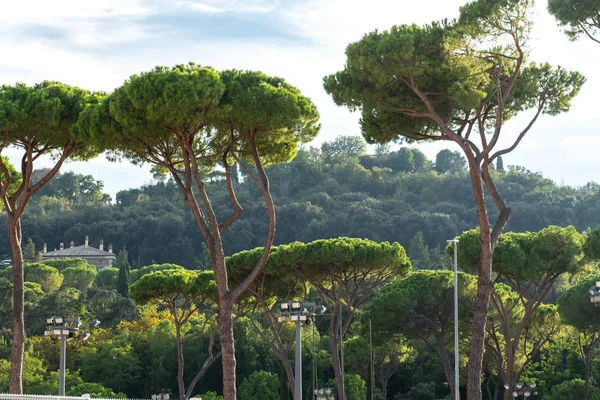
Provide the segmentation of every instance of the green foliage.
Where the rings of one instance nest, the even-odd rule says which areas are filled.
[[[576,379],[564,382],[553,387],[551,394],[543,395],[543,400],[579,400],[584,398],[584,381],[581,379]],[[589,400],[600,400],[600,389],[593,387],[589,387]]]
[[[129,287],[129,296],[137,303],[143,305],[150,303],[162,304],[166,305],[177,304],[178,299],[186,300],[187,307],[191,307],[190,302],[195,302],[204,303],[216,298],[216,284],[214,281],[214,275],[212,271],[192,271],[181,269],[173,269],[153,272],[149,274],[144,275]]]
[[[81,396],[85,394],[89,394],[91,398],[126,398],[125,394],[121,393],[116,393],[98,383],[83,382],[73,386],[69,385],[69,389],[67,391],[67,396]]]
[[[347,400],[362,400],[366,398],[367,393],[367,389],[365,381],[358,375],[352,374],[344,374],[344,388]]]
[[[49,293],[53,292],[59,289],[63,283],[64,277],[59,271],[58,269],[39,263],[29,263],[24,266],[25,281],[39,283],[44,292]]]
[[[445,318],[453,313],[453,271],[416,271],[403,280],[396,280],[382,288],[379,294],[368,307],[366,312],[362,316],[363,320],[372,319],[373,331],[383,338],[390,338],[394,335],[401,334],[410,339],[419,339],[421,335],[431,333],[437,330],[443,331],[445,326],[452,323]],[[468,320],[476,291],[476,280],[474,276],[459,272],[458,278],[459,308],[459,319],[461,323],[461,329],[468,329]]]
[[[231,132],[252,132],[264,163],[288,161],[295,155],[297,143],[312,140],[318,131],[318,114],[314,105],[295,88],[279,78],[269,77],[259,72],[230,70],[219,73],[211,68],[198,66],[191,63],[170,68],[158,67],[151,71],[131,76],[124,85],[116,90],[103,105],[85,114],[83,118],[85,126],[97,137],[104,137],[118,156],[125,156],[136,162],[148,162],[168,168],[175,166],[171,153],[156,152],[154,159],[148,156],[147,147],[137,140],[145,141],[154,148],[162,143],[169,143],[180,152],[185,150],[178,146],[173,131],[189,136],[193,151],[204,156],[202,164],[209,168],[222,163],[223,154],[234,150],[245,159],[249,154],[249,135],[241,135],[231,138]]]
[[[458,120],[468,117],[478,107],[485,109],[497,106],[497,98],[494,94],[498,87],[496,74],[500,71],[506,78],[517,73],[514,89],[503,105],[501,124],[522,110],[540,107],[542,112],[553,115],[566,110],[585,80],[579,73],[530,64],[520,70],[518,42],[527,40],[530,27],[531,1],[494,1],[478,0],[461,7],[459,19],[453,22],[442,21],[423,26],[409,25],[393,26],[390,30],[369,32],[359,41],[348,45],[346,52],[347,60],[344,70],[324,78],[324,87],[336,103],[361,112],[361,129],[368,143],[396,140],[421,140],[435,138],[447,139],[448,129],[455,128],[460,135],[465,125]]]
[[[256,371],[243,381],[240,386],[238,395],[240,400],[280,400],[280,385],[279,378],[275,375],[269,372],[264,371]]]
[[[330,142],[324,142],[321,146],[321,152],[329,162],[350,158],[362,156],[366,153],[366,145],[363,139],[357,136],[339,136]]]
[[[591,276],[574,284],[562,294],[558,301],[558,311],[563,322],[572,326],[582,332],[593,333],[600,330],[600,308],[590,301],[590,296],[589,289],[594,286],[596,281],[600,280],[600,275]]]
[[[597,36],[600,34],[600,4],[594,0],[548,0],[548,10],[556,19],[559,25],[565,28],[565,32],[571,40],[576,40],[579,36],[584,35],[596,42],[600,42],[600,37]]]
[[[412,387],[411,387],[406,396],[400,396],[393,399],[402,400],[436,400],[435,382],[422,382]]]
[[[587,233],[586,240],[584,247],[585,254],[589,259],[594,260],[600,259],[600,227],[599,227]]]
[[[117,259],[117,266],[119,269],[119,271],[116,288],[119,294],[124,297],[128,297],[128,292],[130,280],[130,271],[128,257],[128,252],[124,249],[119,252]]]
[[[55,395],[58,390],[58,371],[50,372],[46,370],[42,359],[37,358],[25,353],[25,358],[23,376],[23,388],[24,392],[42,395]],[[66,370],[66,380],[67,396],[80,396],[85,393],[91,394],[91,397],[114,398],[125,398],[126,396],[122,393],[116,393],[109,389],[98,383],[84,382],[77,372]],[[0,391],[4,392],[8,391],[9,362],[5,360],[0,360]]]
[[[439,151],[436,156],[435,169],[438,173],[451,173],[455,172],[460,171],[466,168],[466,161],[464,157],[457,151],[453,151],[446,149]]]
[[[104,268],[97,273],[96,280],[96,284],[99,288],[107,290],[116,290],[119,273],[119,268]]]
[[[175,269],[183,269],[183,267],[179,265],[166,263],[167,264],[154,264],[146,266],[136,270],[131,271],[130,276],[130,283],[132,284],[145,275],[153,272],[160,271]]]
[[[496,168],[497,171],[500,171],[504,172],[504,165],[503,160],[501,156],[500,155],[497,159]]]
[[[278,206],[276,243],[309,242],[318,239],[347,236],[367,238],[374,241],[400,242],[410,254],[410,242],[420,230],[425,244],[429,248],[431,268],[438,268],[449,259],[435,248],[445,248],[447,239],[477,225],[469,177],[465,172],[440,175],[435,172],[432,163],[417,150],[406,147],[382,157],[364,156],[357,161],[346,162],[343,168],[327,164],[319,151],[300,150],[298,157],[288,164],[268,167],[272,193]],[[118,246],[117,251],[125,246],[129,252],[133,280],[136,269],[155,263],[175,263],[190,269],[198,268],[194,258],[204,260],[202,239],[194,234],[196,225],[173,180],[120,192],[117,205],[99,206],[75,206],[63,212],[44,212],[35,197],[29,205],[31,212],[23,218],[23,237],[32,237],[38,248],[46,241],[51,251],[59,243],[94,232],[93,238],[103,237]],[[592,184],[577,188],[560,186],[536,173],[512,167],[502,174],[493,173],[498,187],[514,211],[506,230],[521,231],[538,231],[550,225],[566,226],[572,223],[580,232],[600,225],[599,186]],[[227,231],[223,237],[226,254],[230,255],[243,250],[264,245],[261,204],[254,204],[251,199],[258,194],[252,181],[244,180],[235,188],[246,211],[231,231]],[[228,195],[221,182],[207,183],[208,192],[214,195],[214,206],[219,217],[226,217],[230,211]],[[0,229],[0,254],[10,254],[8,230]],[[43,262],[61,270],[58,259]],[[143,194],[147,202],[136,201]],[[416,261],[414,267],[423,268]]]
[[[0,89],[0,129],[8,135],[9,144],[16,145],[26,142],[35,138],[36,147],[45,150],[41,153],[51,153],[55,151],[61,151],[70,140],[78,144],[73,157],[79,159],[84,159],[92,157],[97,153],[97,147],[91,142],[86,134],[73,126],[78,122],[80,113],[91,105],[98,103],[103,96],[57,82],[45,81],[33,86],[28,86],[24,84],[17,84],[13,86],[3,85]]]
[[[89,266],[88,262],[84,259],[80,258],[47,258],[49,259],[44,259],[43,264],[58,269],[60,272],[68,268],[76,268],[85,267]]]
[[[35,262],[37,263],[42,261],[42,258],[41,253],[36,251],[35,246],[31,238],[28,238],[27,242],[23,248],[23,255],[24,261],[29,262]]]
[[[207,392],[199,396],[204,400],[223,400],[223,398],[222,396],[218,396],[215,392]]]
[[[96,278],[97,274],[97,268],[94,266],[89,264],[85,266],[69,267],[62,270],[63,277],[64,275],[63,287],[71,287],[83,292],[90,288]]]
[[[25,298],[25,302],[28,304],[35,304],[43,298],[45,294],[40,284],[33,282],[24,282]]]
[[[499,273],[518,281],[538,282],[545,275],[567,273],[573,275],[579,272],[585,266],[583,253],[584,239],[573,226],[565,227],[550,226],[538,232],[527,232],[521,233],[509,232],[500,236],[493,259],[494,270]],[[478,230],[472,230],[462,234],[459,238],[459,265],[468,272],[476,272],[478,263],[480,248]],[[453,252],[452,247],[448,246],[446,250],[449,255]]]
[[[45,197],[46,200],[54,198],[64,199],[64,203],[54,204],[47,204],[46,208],[52,207],[57,212],[69,209],[74,206],[87,205],[102,205],[110,202],[110,196],[102,192],[104,188],[104,182],[95,180],[93,176],[76,173],[72,171],[67,171],[63,173],[59,173],[35,194],[39,197]],[[43,178],[50,170],[50,168],[41,168],[33,171],[32,176],[32,181],[36,182]]]

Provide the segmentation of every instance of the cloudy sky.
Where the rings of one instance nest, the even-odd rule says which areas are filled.
[[[232,68],[261,70],[266,73],[283,77],[313,99],[322,114],[322,132],[312,145],[316,146],[339,135],[359,135],[358,115],[336,107],[322,88],[322,77],[343,68],[345,46],[370,31],[387,29],[395,24],[414,23],[422,24],[439,19],[456,17],[463,0],[128,0],[23,0],[0,2],[0,82],[10,84],[18,81],[30,84],[46,79],[57,80],[92,90],[112,91],[130,75],[160,65],[172,65],[190,61],[220,69]],[[537,4],[530,59],[580,71],[588,80],[569,113],[555,117],[542,117],[516,151],[505,157],[505,165],[518,164],[565,184],[579,186],[591,181],[600,181],[600,165],[597,161],[600,144],[599,114],[595,96],[600,90],[600,46],[589,40],[569,42],[546,12],[544,0]],[[111,164],[101,158],[87,163],[70,163],[65,167],[103,180],[107,191],[113,195],[119,190],[138,186],[151,180],[148,169],[125,164]],[[508,123],[503,133],[506,144],[528,120],[526,115]],[[432,159],[442,147],[437,144],[421,144],[420,148]]]

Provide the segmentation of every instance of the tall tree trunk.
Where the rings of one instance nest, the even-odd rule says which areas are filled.
[[[343,388],[343,379],[341,367],[341,362],[338,351],[339,347],[337,343],[337,338],[335,332],[335,323],[332,330],[330,327],[330,343],[333,362],[336,384],[338,395],[337,400],[346,400],[345,394]],[[332,319],[334,319],[332,315]]]
[[[281,355],[276,353],[277,355],[280,359],[284,368],[288,380],[288,384],[292,395],[292,398],[295,398],[295,376],[288,358],[287,355]]]
[[[234,338],[233,325],[234,327],[233,314],[233,302],[227,298],[220,299],[220,306],[218,319],[222,357],[223,385],[223,392],[224,400],[236,400],[236,364]]]
[[[584,348],[584,399],[582,400],[588,400],[589,398],[589,387],[590,365],[590,353],[589,346],[588,348]]]
[[[179,393],[179,400],[186,400],[186,394],[184,380],[184,362],[182,342],[181,331],[181,325],[177,318],[177,310],[175,307],[172,311],[175,318],[174,317],[176,332],[177,349],[177,353],[178,371],[177,378]]]
[[[23,389],[22,382],[22,377],[24,353],[24,339],[25,335],[24,326],[24,269],[21,242],[22,244],[21,226],[20,219],[14,219],[9,215],[9,228],[12,257],[13,287],[13,340],[12,344],[9,386],[9,392],[13,394],[22,394]]]
[[[383,400],[387,400],[387,388],[389,377],[384,376],[380,376],[378,379],[380,383],[382,391],[382,398]],[[367,389],[370,391],[370,388]]]
[[[482,231],[480,234],[481,252],[480,259],[480,265],[478,269],[478,280],[477,295],[474,313],[468,373],[468,400],[481,400],[482,396],[481,387],[481,374],[483,362],[485,329],[487,316],[492,289],[492,255],[490,243],[490,233]]]
[[[485,330],[490,300],[493,287],[492,278],[492,257],[493,253],[490,227],[484,193],[481,170],[470,150],[467,143],[463,143],[469,163],[471,177],[480,231],[480,257],[478,269],[477,294],[474,312],[468,371],[467,400],[482,400],[481,378],[483,363]]]
[[[511,388],[514,383],[515,378],[514,373],[514,350],[507,352],[507,356],[506,365],[507,365],[505,373],[506,379],[505,383],[509,384]],[[513,400],[512,393],[512,389],[504,391],[504,400]],[[506,343],[507,348],[512,347],[512,343]]]
[[[438,350],[440,358],[448,385],[450,391],[451,391],[453,400],[458,400],[455,397],[455,377],[452,365],[448,357],[446,350],[445,344],[441,335],[442,334],[436,334],[436,341],[438,346]]]

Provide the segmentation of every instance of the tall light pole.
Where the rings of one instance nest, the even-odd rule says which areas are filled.
[[[46,329],[44,333],[45,336],[54,336],[60,338],[60,352],[58,396],[65,396],[65,383],[66,361],[66,344],[68,340],[72,340],[76,336],[80,329],[82,324],[79,318],[71,318],[55,317],[46,318]],[[94,328],[100,325],[100,321],[96,319],[90,323],[90,328]],[[82,338],[86,340],[90,337],[89,333],[85,333]]]
[[[292,321],[296,322],[296,335],[295,358],[295,383],[294,400],[302,400],[302,361],[301,328],[301,324],[307,320],[307,312],[306,308],[315,308],[315,303],[303,303],[295,301],[288,301],[290,302],[280,304],[281,311],[282,315],[278,319],[279,322]]]
[[[344,359],[343,350],[343,329],[342,316],[343,318],[342,311],[342,305],[340,301],[339,314],[339,327],[340,349],[340,355],[341,373],[342,377],[341,381],[342,393],[338,395],[339,399],[346,400],[345,385]]]
[[[446,241],[449,243],[453,243],[454,257],[454,317],[455,345],[455,389],[454,400],[460,400],[459,381],[459,348],[458,341],[459,343],[458,324],[458,281],[457,268],[458,270],[457,261],[457,252],[458,240],[456,239]]]
[[[372,328],[371,319],[369,319],[369,375],[370,389],[369,387],[370,393],[370,400],[374,400],[374,373],[373,368],[374,370],[373,359],[373,355],[372,332]]]
[[[51,318],[46,318],[46,329],[44,333],[45,336],[55,336],[60,338],[60,351],[59,374],[58,396],[65,396],[65,381],[66,359],[66,344],[67,340],[74,337],[76,331],[78,331],[81,326],[81,321],[77,318],[49,317]]]

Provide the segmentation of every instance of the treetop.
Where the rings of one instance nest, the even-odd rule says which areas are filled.
[[[519,112],[533,108],[547,114],[554,115],[568,110],[571,101],[586,80],[579,74],[545,64],[528,63],[526,47],[530,26],[531,1],[505,0],[477,0],[462,7],[458,20],[435,22],[424,26],[410,25],[393,26],[390,30],[369,32],[359,41],[348,45],[346,51],[347,61],[343,70],[324,78],[324,87],[336,103],[361,112],[361,126],[364,137],[370,143],[398,140],[458,140],[468,136],[469,128],[478,121],[485,133],[498,133],[499,126]]]
[[[150,71],[131,76],[125,83],[111,94],[104,103],[85,113],[81,125],[95,137],[105,143],[115,158],[126,157],[137,163],[147,162],[164,166],[169,165],[180,168],[185,159],[182,149],[191,152],[197,159],[199,165],[210,168],[233,155],[253,161],[249,145],[250,136],[256,142],[259,153],[265,163],[287,161],[295,156],[297,144],[312,140],[319,131],[318,119],[319,115],[314,104],[297,89],[280,78],[268,76],[260,72],[231,70],[219,72],[211,68],[190,63],[171,67],[157,67]]]
[[[538,232],[508,232],[500,236],[493,258],[494,270],[505,277],[521,281],[538,282],[544,275],[566,273],[575,274],[583,268],[585,262],[583,249],[585,241],[584,237],[572,226],[564,227],[550,226]],[[478,265],[480,248],[479,239],[479,230],[475,229],[463,233],[458,238],[459,242],[458,261],[460,267],[468,272],[475,273]],[[454,251],[449,245],[446,250],[449,255]]]
[[[99,151],[98,146],[94,146],[85,132],[77,128],[77,123],[81,113],[91,106],[99,103],[104,97],[103,93],[95,93],[58,82],[46,81],[30,86],[20,83],[13,85],[4,85],[0,87],[0,131],[6,141],[5,146],[25,147],[31,146],[34,152],[40,152],[49,153],[61,150],[71,141],[78,147],[71,157],[81,159],[85,159],[95,156]]]

